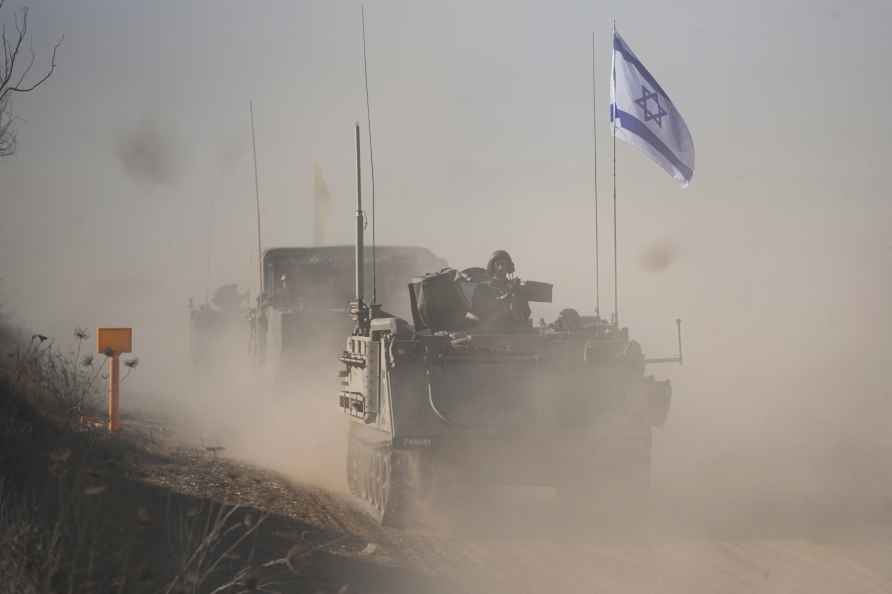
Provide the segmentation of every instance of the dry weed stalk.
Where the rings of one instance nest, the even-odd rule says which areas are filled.
[[[210,592],[210,594],[223,594],[230,591],[234,594],[245,594],[259,592],[264,592],[270,594],[279,594],[271,588],[281,583],[275,580],[261,581],[261,574],[263,569],[268,569],[278,566],[285,566],[295,575],[302,576],[303,565],[313,553],[326,548],[344,540],[347,536],[340,536],[310,547],[298,544],[291,547],[285,557],[257,565],[250,563],[240,570],[236,574],[230,581],[219,586]],[[343,586],[340,591],[346,592],[346,586]]]
[[[186,592],[197,593],[224,561],[237,558],[235,552],[250,536],[255,535],[269,514],[265,512],[255,521],[247,515],[241,521],[235,522],[232,517],[242,507],[237,504],[228,506],[224,503],[219,505],[215,516],[212,503],[208,509],[202,538],[191,554],[167,587],[166,594],[177,592]],[[230,586],[239,583],[246,574],[243,568],[230,583]],[[196,517],[195,509],[190,509],[185,514],[187,518]]]
[[[18,391],[39,404],[48,404],[67,421],[72,421],[88,410],[98,410],[100,401],[100,382],[104,366],[91,354],[81,356],[83,345],[87,338],[86,330],[77,327],[74,332],[77,347],[65,353],[47,336],[35,333],[29,341],[19,343],[11,354],[14,385]]]

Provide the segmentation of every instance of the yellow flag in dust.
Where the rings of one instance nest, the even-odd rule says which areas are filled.
[[[315,210],[314,229],[314,245],[322,245],[325,241],[325,235],[331,207],[331,196],[322,174],[321,169],[318,164],[314,164],[314,206]]]

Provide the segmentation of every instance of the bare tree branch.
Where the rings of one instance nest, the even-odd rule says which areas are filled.
[[[21,45],[27,33],[27,8],[24,8],[21,25],[17,19],[15,22],[18,35],[14,48],[11,48],[9,61],[10,65],[3,75],[3,79],[0,83],[0,100],[7,94],[8,85],[15,71],[15,65]]]
[[[14,40],[8,36],[5,22],[0,29],[0,44],[2,44],[3,60],[0,70],[0,158],[14,154],[16,146],[15,118],[12,113],[9,99],[14,93],[24,94],[32,92],[46,82],[55,73],[57,52],[65,36],[59,38],[53,47],[50,57],[50,63],[46,72],[32,83],[28,80],[36,61],[36,55],[29,34],[29,9],[25,7],[12,15],[15,28]],[[28,40],[28,49],[30,56],[23,62],[21,58],[22,43]],[[0,0],[0,13],[5,5],[5,0]]]
[[[15,85],[21,85],[30,72],[35,62],[36,56],[33,50],[33,45],[29,47],[30,59],[28,64],[21,72]]]
[[[29,63],[23,70],[15,86],[4,88],[0,94],[0,100],[7,94],[13,92],[26,93],[34,90],[48,80],[53,73],[56,67],[55,60],[57,51],[65,37],[63,35],[56,43],[53,48],[51,55],[50,67],[44,76],[31,85],[21,86],[27,76],[30,72],[33,66],[36,57],[32,46],[30,51],[31,57]],[[27,24],[25,20],[27,16],[26,10],[23,19],[24,26],[20,33],[25,36],[27,32]],[[19,48],[17,45],[14,56],[18,54]],[[24,37],[20,37],[19,44]]]
[[[51,62],[50,67],[44,76],[34,83],[29,86],[23,87],[11,87],[4,89],[0,97],[1,100],[6,94],[11,92],[26,93],[34,90],[48,80],[54,72],[56,65],[55,60],[57,51],[65,37],[63,35],[54,46],[51,57]]]

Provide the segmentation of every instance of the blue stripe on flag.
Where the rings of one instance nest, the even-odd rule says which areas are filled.
[[[623,59],[631,64],[638,70],[641,75],[654,89],[671,103],[672,102],[668,95],[655,79],[637,58],[622,38],[621,38],[617,32],[614,36],[614,50],[618,52],[622,55]]]
[[[653,147],[683,175],[684,179],[689,181],[692,177],[693,171],[687,166],[649,129],[638,119],[634,116],[620,109],[616,108],[614,104],[611,104],[611,122],[615,112],[622,128],[636,134]]]

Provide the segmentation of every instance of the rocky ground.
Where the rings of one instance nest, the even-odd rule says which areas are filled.
[[[892,500],[832,501],[776,493],[759,500],[734,495],[655,493],[648,530],[633,535],[609,529],[599,533],[576,530],[547,490],[507,489],[490,493],[470,507],[429,521],[416,529],[400,531],[377,526],[346,496],[291,481],[278,474],[227,458],[226,450],[182,447],[159,440],[161,456],[140,460],[137,471],[146,484],[185,495],[233,501],[270,518],[258,547],[268,559],[287,558],[288,551],[313,551],[304,559],[300,577],[289,571],[280,576],[279,591],[303,591],[311,579],[315,587],[354,592],[682,592],[686,593],[783,592],[892,592]]]
[[[48,555],[27,570],[67,586],[43,591],[197,592],[426,593],[478,592],[731,593],[767,592],[802,593],[892,593],[892,498],[824,498],[791,493],[770,493],[755,499],[751,493],[684,493],[657,482],[646,529],[633,533],[607,526],[584,525],[565,511],[548,489],[492,489],[457,509],[448,509],[408,531],[379,527],[346,496],[234,458],[226,449],[179,439],[175,420],[126,417],[122,433],[112,436],[100,431],[71,434],[52,430],[27,411],[5,403],[4,479],[11,482],[20,474],[48,519],[67,536],[68,574]],[[23,546],[9,514],[8,496],[0,520],[7,556]]]

